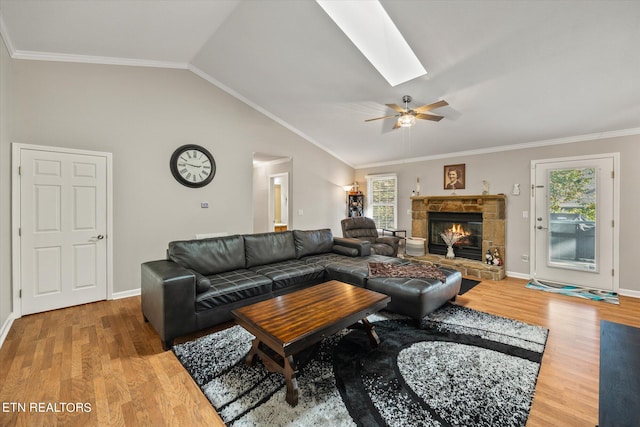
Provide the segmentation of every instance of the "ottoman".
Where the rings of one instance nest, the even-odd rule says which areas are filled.
[[[439,268],[446,276],[446,283],[436,279],[377,277],[367,279],[365,287],[371,290],[389,295],[391,300],[386,309],[393,312],[411,317],[418,320],[445,304],[448,300],[454,300],[460,289],[462,278],[461,272],[452,269]]]

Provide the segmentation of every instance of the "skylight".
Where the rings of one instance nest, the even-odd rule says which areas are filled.
[[[315,0],[363,54],[388,82],[393,87],[427,73],[415,54],[378,0],[345,0],[341,1],[329,0]]]

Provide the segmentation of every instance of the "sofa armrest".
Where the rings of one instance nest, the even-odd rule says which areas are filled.
[[[376,243],[383,243],[391,246],[395,248],[397,248],[399,245],[400,238],[396,236],[381,236],[376,238]]]
[[[391,255],[391,256],[396,257],[397,255],[399,246],[400,238],[396,236],[381,236],[376,238],[376,243],[385,244],[391,247],[393,251]]]
[[[166,351],[172,347],[174,338],[192,331],[196,322],[195,314],[196,280],[195,276],[192,272],[169,260],[160,260],[142,263],[141,268],[141,293],[142,309],[145,320],[149,321],[162,340],[163,347]]]
[[[334,245],[341,246],[349,248],[353,248],[357,250],[357,256],[369,256],[371,253],[371,245],[369,241],[362,240],[354,238],[346,238],[334,237]]]

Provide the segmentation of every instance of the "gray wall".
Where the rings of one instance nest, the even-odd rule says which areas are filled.
[[[172,240],[193,238],[195,234],[212,232],[249,233],[253,231],[253,152],[281,153],[293,158],[293,222],[298,229],[329,227],[338,233],[343,209],[342,185],[353,180],[355,170],[192,73],[184,70],[16,60],[9,60],[5,55],[2,62],[10,61],[13,100],[10,115],[14,118],[8,134],[3,133],[0,148],[2,155],[2,178],[0,192],[2,199],[2,281],[0,288],[3,311],[12,286],[5,271],[11,260],[4,238],[8,232],[10,195],[9,178],[9,143],[13,142],[113,152],[114,180],[114,260],[114,293],[136,290],[140,285],[140,262],[164,257],[167,243]],[[200,189],[191,189],[176,183],[169,170],[169,158],[176,147],[188,143],[200,144],[212,151],[217,164],[217,172],[212,184]],[[208,202],[210,207],[202,210],[200,202]],[[302,208],[303,216],[294,215]],[[7,99],[3,91],[3,105]]]
[[[529,211],[530,164],[532,160],[618,152],[621,158],[620,173],[621,200],[620,205],[620,288],[640,293],[640,283],[636,280],[633,266],[637,260],[637,243],[640,239],[640,229],[635,222],[640,210],[640,198],[636,195],[640,184],[640,169],[637,165],[640,154],[640,136],[636,135],[508,151],[504,152],[434,160],[358,169],[356,173],[356,180],[364,184],[366,174],[393,172],[398,174],[399,203],[398,208],[398,226],[410,232],[411,218],[407,211],[410,207],[411,190],[415,189],[416,178],[420,177],[421,195],[449,195],[452,191],[443,189],[443,165],[466,163],[466,190],[456,190],[456,194],[481,194],[483,189],[482,180],[490,181],[490,194],[507,193],[507,235],[506,239],[507,271],[528,276],[529,264],[521,260],[521,255],[529,253],[529,220],[523,218],[522,211]],[[515,196],[510,194],[514,183],[521,183],[521,195]],[[366,192],[366,185],[361,186]]]

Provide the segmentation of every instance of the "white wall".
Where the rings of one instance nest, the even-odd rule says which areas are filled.
[[[508,151],[504,152],[417,162],[360,169],[356,170],[356,181],[365,182],[364,175],[388,172],[398,173],[399,211],[398,227],[411,232],[411,218],[409,214],[411,190],[415,189],[416,178],[420,177],[421,195],[449,195],[452,191],[443,189],[443,165],[466,163],[466,190],[456,190],[456,194],[481,194],[483,189],[482,180],[490,181],[490,194],[507,193],[507,208],[506,265],[507,271],[525,275],[529,274],[529,263],[521,261],[521,255],[529,253],[529,220],[523,218],[522,213],[529,210],[530,160],[616,152],[621,153],[620,178],[621,195],[620,212],[620,289],[629,290],[640,293],[640,284],[637,280],[634,267],[638,254],[637,243],[640,239],[640,229],[637,225],[637,218],[640,211],[640,198],[636,195],[640,184],[640,169],[637,165],[640,154],[640,136],[636,135]],[[515,196],[510,194],[514,183],[521,183],[521,196]]]
[[[298,229],[329,227],[339,231],[339,218],[334,214],[343,210],[342,184],[353,180],[353,169],[256,111],[188,71],[103,65],[11,60],[13,93],[12,124],[9,137],[2,140],[2,177],[8,174],[4,167],[9,141],[15,142],[112,152],[114,169],[114,248],[114,292],[123,292],[140,288],[140,262],[164,258],[168,241],[193,238],[195,234],[212,232],[249,233],[253,230],[252,152],[277,152],[293,158],[293,211],[302,210],[304,215],[295,217],[294,223]],[[213,182],[202,189],[191,189],[177,183],[169,171],[169,158],[176,147],[188,143],[200,144],[208,149],[216,159],[217,171]],[[0,188],[3,211],[10,201],[10,191],[6,177]],[[2,297],[9,292],[11,285],[3,280],[0,289]],[[209,202],[209,209],[201,209],[200,202]],[[8,264],[8,254],[3,254],[2,265]],[[8,220],[3,217],[3,234]]]

